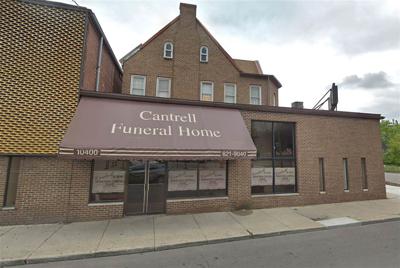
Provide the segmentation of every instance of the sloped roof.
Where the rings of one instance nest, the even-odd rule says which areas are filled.
[[[255,76],[255,77],[271,79],[271,80],[278,88],[282,87],[281,83],[277,80],[275,76],[266,74],[263,74],[261,67],[258,61],[243,60],[233,59],[219,43],[214,37],[200,21],[196,17],[196,21],[201,28],[207,33],[211,40],[212,40],[225,56],[238,71],[240,75],[247,76]],[[125,56],[120,59],[121,64],[122,64],[150,43],[174,24],[180,19],[180,15],[179,15],[171,21],[144,43],[139,45],[132,50],[128,52]]]
[[[246,73],[257,74],[263,74],[260,66],[258,61],[234,59],[234,60],[236,64],[242,72]]]

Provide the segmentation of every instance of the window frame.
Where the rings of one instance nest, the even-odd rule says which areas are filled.
[[[169,41],[168,41],[164,43],[163,52],[163,58],[166,59],[173,59],[174,49],[173,43]],[[171,45],[171,49],[169,50],[168,51],[172,52],[171,53],[171,55],[169,58],[167,55],[167,49],[167,45]]]
[[[362,188],[364,191],[368,190],[368,177],[367,166],[367,162],[366,157],[361,157],[361,172],[362,184]]]
[[[350,190],[349,179],[349,173],[348,162],[348,158],[344,158],[342,159],[343,165],[343,171],[344,187],[344,191],[347,192]]]
[[[272,106],[278,106],[277,103],[277,96],[275,92],[274,91],[272,98],[273,101]]]
[[[127,180],[127,176],[125,176],[124,187],[124,191],[122,192],[118,192],[106,193],[109,194],[121,194],[123,195],[121,199],[115,200],[101,200],[95,201],[97,200],[92,200],[93,177],[95,169],[95,163],[96,159],[92,159],[94,160],[90,160],[91,169],[90,176],[90,181],[88,197],[88,204],[97,204],[118,203],[125,202],[125,198],[127,189],[126,188]],[[97,161],[103,161],[108,162],[107,165],[109,165],[111,161],[126,161],[124,160],[105,160],[97,159]]]
[[[262,86],[260,85],[250,85],[249,88],[249,104],[254,105],[262,105]],[[259,103],[257,104],[253,104],[252,101],[252,89],[253,87],[257,87],[259,91]]]
[[[207,83],[211,84],[211,92],[212,90],[211,99],[210,101],[214,102],[214,82],[210,81],[201,81],[200,84],[200,101],[209,101],[207,100],[203,100],[202,95],[203,97],[203,89],[202,85]]]
[[[171,91],[172,83],[172,79],[168,77],[163,77],[159,76],[157,77],[156,86],[156,96],[158,97],[167,98],[171,98]],[[159,96],[159,83],[160,79],[168,80],[169,84],[168,82],[169,89],[168,87],[168,95],[167,97]]]
[[[147,79],[145,75],[139,75],[133,74],[135,75],[131,75],[131,80],[130,91],[130,95],[139,96],[145,96],[146,94],[146,85]],[[133,94],[133,89],[134,91],[133,84],[133,80],[137,77],[144,78],[144,80],[143,87],[144,85],[143,91],[143,95]]]
[[[236,83],[224,83],[224,102],[227,103],[232,103],[230,102],[226,102],[226,95],[227,97],[226,90],[226,86],[228,85],[232,86],[233,84],[234,90],[234,102],[231,102],[235,104],[237,103],[237,90]]]
[[[272,152],[271,156],[265,157],[259,157],[257,153],[257,158],[252,161],[265,160],[271,161],[272,163],[273,174],[272,183],[272,195],[281,194],[287,194],[298,193],[297,159],[296,138],[296,122],[282,121],[258,120],[251,120],[251,128],[254,121],[255,122],[267,122],[272,124]],[[275,188],[275,174],[276,162],[281,160],[293,161],[295,170],[295,178],[294,191],[285,193],[281,192],[277,192]],[[292,138],[293,148],[293,154],[290,156],[278,156],[276,155],[274,127],[275,123],[280,123],[291,124],[293,134]],[[266,195],[266,193],[253,193],[252,189],[251,190],[251,195]],[[253,166],[251,163],[251,168]],[[251,184],[251,189],[253,186]],[[252,133],[249,134],[252,135]]]
[[[327,192],[326,191],[326,185],[325,168],[325,159],[323,157],[319,157],[321,158],[318,158],[319,165],[319,188],[321,193]]]
[[[207,46],[201,46],[200,49],[200,62],[203,63],[208,63],[209,55],[209,50]],[[204,55],[206,56],[206,60],[202,60],[202,56]],[[202,50],[204,48],[206,49],[206,53],[203,53]]]
[[[200,161],[192,160],[172,160],[170,161],[166,161],[167,171],[166,194],[167,200],[174,200],[196,198],[211,198],[226,197],[228,196],[229,172],[229,161],[225,160],[199,160]],[[196,190],[180,191],[168,191],[169,177],[170,166],[170,162],[187,162],[196,164]],[[208,190],[200,189],[200,164],[207,162],[212,162],[217,161],[217,162],[221,161],[225,163],[225,189]],[[213,191],[224,191],[224,195],[209,195],[205,194]],[[173,196],[173,192],[177,195],[182,195],[180,196]]]

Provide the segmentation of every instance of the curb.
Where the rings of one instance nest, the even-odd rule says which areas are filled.
[[[294,234],[328,230],[347,227],[361,226],[389,222],[400,221],[400,216],[398,217],[378,220],[365,221],[357,223],[352,223],[343,225],[318,227],[316,228],[299,229],[260,234],[251,234],[243,236],[225,238],[208,240],[191,242],[182,243],[157,247],[153,247],[133,249],[125,249],[112,251],[103,251],[90,253],[76,254],[61,256],[48,257],[27,259],[23,259],[0,261],[0,267],[4,267],[20,265],[44,263],[62,261],[85,259],[89,258],[106,257],[124,255],[136,254],[168,250],[204,245],[208,245],[228,242],[263,238]]]

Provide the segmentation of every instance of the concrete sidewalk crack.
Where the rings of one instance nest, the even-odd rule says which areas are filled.
[[[64,224],[60,224],[60,226],[44,240],[43,240],[37,248],[33,250],[32,251],[29,255],[25,258],[24,263],[27,264],[27,260],[42,246],[56,233],[64,226]]]
[[[111,220],[109,220],[108,219],[107,224],[104,229],[99,241],[94,252],[98,252],[98,250],[103,239],[104,235],[110,224]]]
[[[192,217],[200,231],[206,240],[207,241],[209,241],[206,235],[200,226],[200,225],[197,220],[196,221],[195,215],[192,214]]]
[[[245,231],[249,233],[249,234],[251,238],[255,235],[249,230],[248,230],[246,226],[245,226],[233,216],[231,212],[227,212],[230,217],[242,227]]]
[[[13,230],[17,227],[11,227],[11,228],[4,232],[5,233],[0,234],[0,237],[6,234],[12,230]]]

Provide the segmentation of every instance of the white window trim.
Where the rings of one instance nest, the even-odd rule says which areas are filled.
[[[277,99],[275,91],[272,96],[273,101],[272,105],[273,103],[273,106],[277,106]]]
[[[226,102],[226,86],[232,86],[233,84],[234,88],[234,102],[232,103],[236,103],[237,101],[237,88],[235,83],[224,83],[224,102]]]
[[[200,62],[204,62],[208,62],[209,50],[207,46],[201,46],[200,49]],[[202,54],[203,56],[202,49],[205,48],[206,48],[207,51],[205,55],[206,55],[206,60],[204,61],[202,59]]]
[[[167,59],[173,59],[174,49],[173,43],[171,42],[165,42],[164,45],[163,53],[163,57]],[[166,54],[166,50],[167,52],[166,48],[167,44],[170,44],[171,46],[171,57],[168,57]]]
[[[131,95],[134,95],[133,92],[133,81],[135,77],[145,78],[144,79],[144,84],[143,95],[137,95],[135,94],[137,96],[145,96],[146,94],[146,76],[140,75],[131,75],[131,79],[130,92]]]
[[[170,98],[171,96],[171,78],[165,77],[157,77],[156,88],[156,96],[159,97],[160,97],[159,94],[159,80],[161,79],[165,79],[169,81],[169,86],[168,97],[166,98]]]
[[[203,83],[211,83],[212,88],[211,86],[212,92],[211,101],[214,101],[214,83],[211,81],[201,81],[200,84],[200,100],[203,101],[202,97],[203,95],[203,86],[202,88]]]
[[[262,87],[259,85],[250,85],[249,88],[249,103],[252,104],[252,102],[251,101],[252,97],[251,92],[252,91],[251,88],[253,87],[257,87],[259,90],[259,96],[260,102],[257,104],[253,104],[254,105],[262,105]]]

